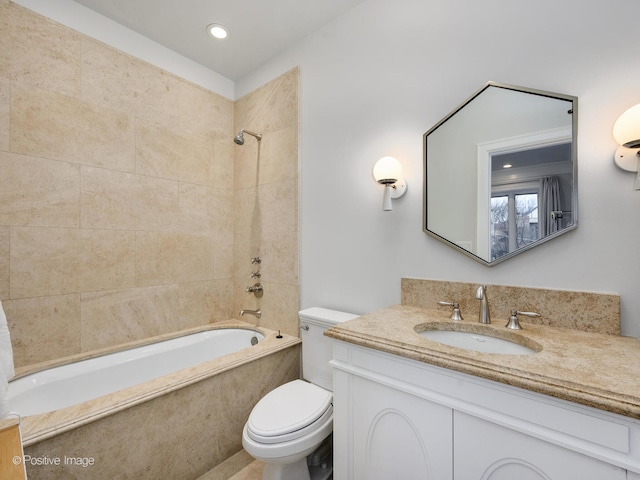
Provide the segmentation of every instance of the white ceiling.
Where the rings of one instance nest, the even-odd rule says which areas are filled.
[[[263,63],[363,1],[358,0],[110,0],[74,0],[78,3],[200,64],[233,81],[237,81]],[[211,23],[220,23],[230,29],[230,36],[222,41],[212,39],[204,29]]]

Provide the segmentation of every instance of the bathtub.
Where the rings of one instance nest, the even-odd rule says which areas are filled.
[[[204,331],[129,349],[43,370],[14,380],[9,383],[8,397],[10,410],[24,416],[44,413],[72,406],[206,362],[253,346],[265,338],[262,333],[248,329],[230,328]]]
[[[10,382],[9,397],[11,410],[20,413],[27,474],[30,479],[90,478],[94,480],[121,478],[151,479],[166,478],[195,479],[241,450],[241,429],[254,404],[271,389],[299,377],[300,339],[286,335],[278,336],[276,332],[233,321],[183,332],[179,335],[157,337],[153,342],[136,343],[123,350],[93,352],[68,358],[63,364],[36,371],[20,371],[18,377]]]

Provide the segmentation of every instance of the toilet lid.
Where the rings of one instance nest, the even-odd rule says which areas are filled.
[[[248,432],[250,436],[268,443],[272,441],[282,441],[283,435],[289,440],[299,435],[289,435],[298,432],[305,434],[308,429],[305,428],[327,414],[332,414],[332,393],[313,384],[300,380],[296,380],[276,388],[263,397],[253,409],[247,422]]]

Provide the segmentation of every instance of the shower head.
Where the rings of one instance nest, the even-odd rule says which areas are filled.
[[[234,141],[235,143],[239,145],[243,145],[244,143],[244,133],[250,134],[251,135],[255,137],[259,141],[261,140],[262,136],[263,135],[259,133],[255,133],[247,130],[240,130],[240,132],[235,136]]]

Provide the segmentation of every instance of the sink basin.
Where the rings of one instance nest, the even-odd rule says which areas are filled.
[[[542,349],[541,346],[522,336],[509,332],[505,332],[505,337],[510,338],[498,338],[494,336],[479,333],[477,332],[483,328],[479,326],[464,324],[457,325],[453,324],[423,324],[416,327],[417,333],[424,338],[454,347],[486,353],[491,353],[515,355],[525,355],[537,353]],[[495,332],[487,328],[486,333]],[[452,327],[456,329],[448,329]]]

